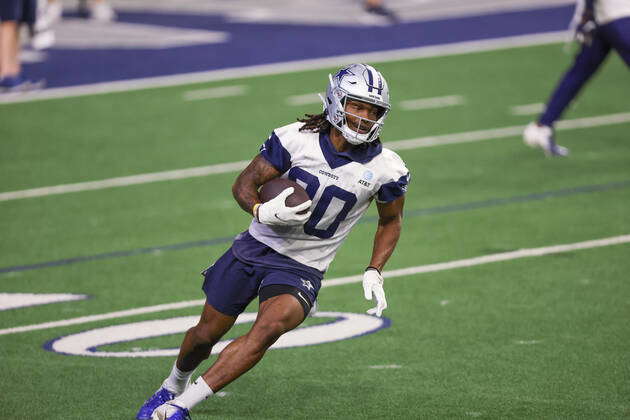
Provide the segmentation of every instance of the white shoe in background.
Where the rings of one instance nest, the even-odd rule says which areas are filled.
[[[38,12],[36,22],[34,27],[36,32],[44,31],[49,29],[56,23],[61,20],[63,9],[63,7],[60,0],[57,0],[52,2],[47,2],[42,8],[38,7]]]
[[[555,143],[553,128],[545,125],[540,125],[536,122],[531,122],[526,128],[523,133],[523,140],[528,146],[541,148],[547,156],[566,156],[570,153],[568,149]]]
[[[116,14],[114,10],[110,4],[101,0],[100,2],[94,2],[91,6],[89,10],[89,15],[91,19],[101,22],[110,22],[116,19]]]
[[[34,50],[42,50],[47,49],[51,47],[55,44],[56,37],[54,32],[51,28],[34,33],[31,39],[31,45]]]

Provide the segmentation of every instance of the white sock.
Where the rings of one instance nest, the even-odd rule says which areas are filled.
[[[181,394],[185,391],[187,387],[194,370],[186,372],[179,370],[175,362],[169,375],[165,380],[162,385],[163,387],[177,395]]]
[[[173,400],[173,403],[183,408],[190,409],[202,401],[206,399],[214,393],[202,377],[198,377],[184,392]]]

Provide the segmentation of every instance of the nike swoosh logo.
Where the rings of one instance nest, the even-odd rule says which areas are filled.
[[[306,304],[307,303],[309,306],[310,304],[310,302],[303,296],[302,296],[301,292],[297,292],[298,296],[304,300]]]

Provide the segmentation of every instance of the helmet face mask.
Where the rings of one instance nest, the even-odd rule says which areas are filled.
[[[371,142],[377,139],[391,107],[389,100],[389,89],[383,76],[374,68],[365,64],[353,64],[340,70],[335,76],[329,75],[329,85],[324,100],[324,109],[326,113],[326,118],[334,127],[338,129],[346,140],[353,145],[357,145]],[[348,102],[361,102],[376,107],[378,114],[375,120],[347,111]]]

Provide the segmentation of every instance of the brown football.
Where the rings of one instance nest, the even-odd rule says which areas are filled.
[[[278,194],[287,188],[292,187],[294,188],[294,192],[285,199],[285,204],[289,207],[294,207],[306,201],[310,200],[310,198],[302,186],[291,180],[283,178],[275,178],[262,185],[259,191],[259,197],[263,203],[275,198]],[[308,211],[307,209],[300,214]]]

